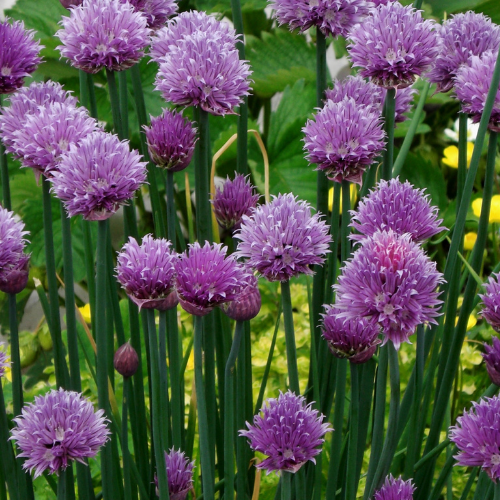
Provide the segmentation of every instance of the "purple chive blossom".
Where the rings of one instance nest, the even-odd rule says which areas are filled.
[[[176,13],[178,8],[175,0],[121,0],[122,3],[128,2],[133,6],[136,12],[140,12],[146,17],[148,29],[156,30],[165,25],[169,17]]]
[[[9,357],[7,353],[4,349],[5,349],[5,344],[1,343],[0,344],[0,379],[5,375],[5,371],[10,365],[10,361]]]
[[[464,412],[463,416],[457,418],[457,425],[450,427],[449,439],[461,450],[454,458],[458,461],[456,465],[469,466],[480,466],[495,483],[500,476],[500,397],[495,397],[481,399],[479,403],[473,402],[473,408]]]
[[[488,50],[498,51],[500,44],[500,27],[492,22],[489,18],[482,14],[471,11],[454,15],[442,25],[439,32],[442,43],[439,54],[432,69],[427,75],[431,83],[437,83],[437,92],[447,92],[453,88],[454,80],[460,67],[466,64],[471,55],[479,56]]]
[[[255,193],[254,188],[250,182],[249,176],[244,176],[240,174],[236,174],[234,180],[227,178],[222,188],[216,188],[216,192],[213,200],[211,200],[216,218],[221,227],[228,229],[239,229],[243,215],[251,216],[252,211],[257,205],[259,195]]]
[[[61,5],[65,8],[68,9],[72,8],[70,7],[81,5],[83,2],[83,0],[60,0]]]
[[[21,452],[18,456],[26,458],[23,468],[34,472],[35,478],[41,475],[46,469],[50,473],[57,473],[71,465],[72,459],[84,463],[85,458],[94,457],[102,446],[108,441],[109,431],[106,425],[107,419],[103,416],[104,410],[94,411],[93,404],[77,392],[65,391],[61,388],[57,391],[53,390],[43,396],[35,396],[35,402],[23,407],[22,415],[13,419],[17,426],[11,431],[12,436]]]
[[[225,314],[232,319],[238,321],[247,321],[257,316],[261,308],[261,295],[258,286],[258,280],[253,274],[249,274],[247,284],[241,288],[240,292],[234,300],[223,305],[221,307]]]
[[[171,243],[163,238],[156,239],[149,235],[145,235],[140,246],[134,238],[130,237],[128,242],[124,245],[117,258],[117,278],[131,300],[141,308],[166,310],[176,306],[178,302],[174,287],[176,253],[171,250]]]
[[[489,375],[492,382],[500,387],[500,341],[497,337],[493,337],[491,346],[484,342],[484,347],[485,351],[482,355],[486,365],[487,371]]]
[[[59,170],[53,172],[53,177],[49,180],[53,183],[52,190],[57,197],[63,201],[69,216],[81,215],[87,220],[103,220],[108,218],[117,210],[119,206],[127,202],[141,185],[146,182],[146,163],[140,161],[140,155],[135,151],[130,151],[128,142],[119,140],[117,136],[100,131],[96,131],[89,135],[81,141],[79,146],[72,144],[68,153],[64,155],[59,165]]]
[[[0,94],[10,94],[14,92],[24,84],[24,78],[32,74],[37,68],[41,60],[38,53],[42,47],[38,41],[34,40],[34,30],[24,30],[24,23],[21,21],[15,21],[11,24],[7,18],[5,21],[0,21]]]
[[[350,29],[356,24],[362,21],[364,17],[368,14],[372,6],[370,2],[362,0],[271,0],[269,6],[275,10],[279,25],[288,24],[291,30],[298,29],[303,32],[313,26],[318,27],[325,36],[331,35],[335,37],[339,35],[346,36]]]
[[[494,52],[490,50],[485,52],[480,56],[471,56],[468,61],[468,65],[462,65],[457,72],[455,83],[455,89],[457,98],[461,101],[462,107],[462,112],[470,114],[473,122],[477,123],[480,121],[490,86],[497,57],[498,51]],[[495,132],[500,132],[500,86],[496,93],[493,107],[488,125],[489,129]]]
[[[272,398],[266,400],[258,415],[254,416],[253,425],[246,422],[248,430],[240,430],[238,435],[247,437],[250,448],[269,456],[259,464],[255,467],[265,469],[268,474],[273,471],[279,471],[296,472],[308,461],[315,463],[315,456],[320,453],[325,434],[333,430],[328,423],[322,423],[324,418],[317,410],[312,409],[312,403],[307,405],[304,398],[289,391],[284,394],[280,392],[278,399]]]
[[[304,143],[304,148],[307,152],[307,158],[310,163],[317,164],[316,170],[324,171],[329,179],[338,182],[345,180],[361,184],[363,172],[374,160],[384,147],[384,139],[385,135],[380,111],[374,109],[358,103],[352,98],[346,98],[339,102],[327,101],[324,107],[318,111],[314,119],[308,120],[303,130],[305,134]]]
[[[374,7],[377,7],[381,5],[387,5],[393,3],[393,1],[391,0],[370,0]]]
[[[190,490],[192,489],[193,479],[192,480],[194,465],[194,461],[190,462],[188,457],[186,457],[184,452],[178,451],[172,448],[169,453],[165,452],[165,459],[167,475],[169,495],[170,500],[185,500]],[[154,479],[156,486],[158,496],[159,496],[158,487],[158,479],[156,473]]]
[[[360,240],[367,236],[371,236],[377,231],[386,231],[390,229],[400,235],[410,233],[412,241],[421,242],[437,234],[445,229],[441,226],[442,220],[438,218],[438,208],[430,205],[429,196],[424,194],[425,190],[416,189],[407,181],[403,183],[397,178],[389,181],[383,180],[364,198],[360,202],[356,211],[351,211],[352,221],[350,226],[362,234],[351,234],[351,239]]]
[[[436,264],[430,260],[418,244],[412,241],[410,234],[399,235],[390,230],[376,233],[361,240],[359,248],[344,266],[338,284],[334,286],[337,294],[336,306],[340,311],[339,316],[348,319],[364,318],[369,321],[377,322],[385,336],[383,344],[391,340],[397,350],[402,342],[409,342],[409,336],[413,334],[418,325],[428,323],[436,324],[435,318],[440,315],[439,308],[442,302],[438,299],[439,293],[436,288],[444,281],[441,273],[436,270]]]
[[[376,351],[377,347],[381,342],[378,337],[381,328],[374,322],[370,322],[363,318],[359,319],[351,319],[339,318],[337,308],[325,304],[325,314],[322,314],[323,318],[322,325],[322,336],[327,342],[332,354],[339,358],[347,358],[351,362],[357,364],[364,363],[371,359]]]
[[[78,144],[85,137],[97,129],[97,122],[89,116],[87,110],[63,103],[53,103],[44,107],[40,107],[37,113],[27,116],[23,128],[16,132],[13,146],[16,156],[20,158],[24,167],[31,167],[34,171],[37,181],[41,174],[50,177],[57,168],[63,154],[68,151],[71,144]]]
[[[171,110],[165,109],[159,117],[151,117],[151,127],[144,126],[149,151],[151,158],[157,166],[176,172],[185,169],[189,164],[192,158],[196,141],[196,129],[191,121],[185,118],[181,114]]]
[[[60,84],[52,81],[40,83],[33,83],[28,87],[23,87],[17,92],[9,98],[10,106],[2,108],[0,116],[0,134],[8,152],[15,154],[13,146],[17,131],[22,129],[26,120],[29,115],[38,113],[40,108],[55,102],[64,103],[69,106],[75,106],[77,101],[69,92],[65,91]]]
[[[500,285],[499,281],[500,273],[496,274],[494,273],[489,277],[488,282],[484,285],[486,293],[478,295],[481,297],[483,307],[480,314],[492,327],[495,331],[500,332]]]
[[[240,240],[236,254],[240,257],[248,258],[247,265],[261,274],[270,281],[287,281],[292,277],[304,273],[310,275],[314,273],[309,267],[314,264],[323,265],[325,254],[329,253],[330,235],[328,234],[329,226],[321,219],[319,213],[311,215],[311,206],[305,201],[298,201],[294,195],[290,193],[283,195],[279,195],[270,202],[259,206],[254,210],[251,216],[243,215],[241,228],[235,237]]]
[[[439,39],[434,29],[435,23],[430,20],[423,20],[421,13],[410,6],[403,7],[398,1],[387,5],[382,5],[372,11],[372,15],[367,17],[350,31],[348,50],[353,66],[361,68],[359,72],[361,76],[371,78],[374,83],[386,88],[402,88],[410,86],[416,78],[430,69],[439,52]]]
[[[375,493],[374,500],[413,500],[413,494],[415,490],[411,479],[405,481],[400,477],[396,479],[391,474],[386,477],[385,481],[381,488]]]
[[[204,316],[216,307],[235,299],[249,279],[247,270],[235,260],[232,255],[226,257],[227,249],[220,244],[210,245],[207,241],[203,247],[197,242],[190,245],[188,250],[179,256],[175,264],[176,268],[176,287],[180,304],[188,313],[198,316]]]
[[[140,13],[135,11],[133,6],[129,2],[123,3],[119,0],[84,0],[83,4],[70,9],[70,17],[63,17],[61,23],[64,28],[55,33],[63,44],[57,47],[63,57],[67,58],[72,66],[90,73],[98,73],[103,67],[108,70],[121,71],[131,67],[143,57],[145,48],[149,43],[149,31],[146,18]]]
[[[23,237],[29,233],[24,230],[24,222],[14,219],[14,213],[0,207],[0,291],[7,293],[19,293],[26,287],[28,276],[29,254],[25,254],[24,251],[27,240]]]

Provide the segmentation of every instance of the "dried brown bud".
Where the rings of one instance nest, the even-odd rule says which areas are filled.
[[[131,346],[129,342],[125,342],[116,352],[114,356],[114,366],[118,373],[127,378],[135,374],[137,370],[139,363],[139,359],[137,353],[133,347]]]

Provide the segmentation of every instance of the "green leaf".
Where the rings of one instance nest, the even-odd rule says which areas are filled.
[[[477,4],[474,8],[475,13],[482,13],[487,16],[490,17],[493,22],[500,25],[500,2],[497,0],[488,0]],[[470,9],[470,7],[462,9],[465,11]]]
[[[208,13],[212,13],[216,12],[221,13],[231,13],[231,0],[196,0],[195,3],[197,10],[202,10]],[[241,0],[241,6],[242,12],[247,12],[259,10],[263,10],[267,5],[267,0]]]

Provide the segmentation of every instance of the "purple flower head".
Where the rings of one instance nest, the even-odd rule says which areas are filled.
[[[498,53],[490,50],[485,52],[480,56],[471,56],[468,61],[468,65],[463,65],[458,69],[455,81],[455,89],[457,98],[461,101],[462,107],[462,112],[470,114],[473,122],[478,123],[482,116]],[[497,90],[489,123],[489,129],[495,132],[500,132],[500,86]]]
[[[479,403],[473,402],[473,408],[464,412],[463,416],[457,418],[457,424],[451,427],[449,437],[461,451],[454,457],[457,461],[457,465],[468,466],[480,466],[495,483],[500,476],[500,400],[498,396],[493,397],[481,399]]]
[[[176,306],[178,302],[174,287],[176,253],[171,250],[171,243],[163,238],[156,239],[151,235],[145,235],[140,246],[134,238],[130,237],[128,242],[124,245],[117,258],[117,278],[131,300],[140,308],[166,310]]]
[[[32,74],[37,68],[41,60],[38,53],[42,47],[38,41],[34,40],[34,30],[24,30],[24,23],[21,21],[15,21],[11,24],[7,18],[5,21],[0,21],[0,94],[10,94],[14,92],[24,84],[24,78]]]
[[[57,168],[63,154],[68,151],[71,144],[78,145],[82,139],[97,129],[97,122],[89,116],[87,110],[63,103],[55,102],[39,108],[38,112],[27,116],[23,128],[16,132],[13,146],[16,156],[20,157],[24,167],[31,167],[34,171],[37,181],[41,174],[50,177]]]
[[[178,8],[175,0],[120,0],[123,3],[129,2],[134,8],[136,12],[140,12],[146,17],[148,29],[156,30],[163,27],[166,23],[169,17],[176,13]]]
[[[63,156],[58,171],[54,171],[51,180],[53,184],[52,190],[57,197],[63,201],[69,216],[81,215],[87,220],[103,220],[109,218],[118,208],[133,196],[135,192],[146,180],[146,163],[140,161],[140,155],[135,151],[130,151],[128,142],[119,140],[117,136],[100,131],[96,131],[82,139],[79,146],[72,144],[68,153]]]
[[[324,418],[317,410],[312,409],[312,403],[306,405],[305,398],[289,391],[284,394],[280,392],[278,399],[271,398],[266,400],[258,415],[254,416],[253,425],[246,422],[248,430],[240,430],[238,435],[247,437],[251,448],[268,456],[269,457],[258,464],[257,468],[266,470],[268,474],[273,471],[286,471],[295,473],[309,460],[315,463],[314,457],[320,453],[325,433],[333,430],[328,423],[322,423]]]
[[[418,244],[412,241],[410,233],[399,235],[391,230],[378,232],[361,240],[359,248],[344,266],[338,284],[334,286],[337,293],[336,307],[340,310],[339,317],[349,319],[363,318],[379,324],[385,337],[383,344],[391,339],[396,349],[412,335],[418,325],[426,323],[436,324],[435,318],[440,315],[439,308],[442,302],[438,298],[437,286],[444,281],[441,273],[436,270],[436,264],[432,262]]]
[[[256,270],[270,281],[286,281],[300,273],[313,274],[309,266],[316,264],[322,265],[324,261],[324,255],[330,251],[329,246],[331,238],[328,232],[330,227],[320,218],[320,214],[311,215],[311,206],[305,201],[298,201],[294,195],[290,194],[274,196],[272,201],[256,208],[250,217],[243,215],[241,229],[234,236],[240,240],[236,254],[240,257],[248,258],[247,265]]]
[[[425,190],[416,189],[407,180],[403,183],[397,178],[389,181],[383,180],[360,202],[356,211],[351,211],[352,221],[350,225],[362,234],[351,234],[351,239],[360,240],[367,236],[371,236],[377,231],[386,231],[391,229],[399,235],[409,233],[413,241],[422,242],[447,228],[441,226],[442,220],[438,218],[438,208],[430,205],[429,196],[424,194]]]
[[[381,328],[374,322],[370,322],[363,318],[359,319],[351,319],[339,318],[338,313],[340,312],[334,307],[325,304],[325,314],[322,314],[323,318],[322,325],[322,336],[327,342],[332,354],[339,358],[347,358],[351,362],[357,364],[364,363],[371,359],[376,351],[377,347],[381,342],[378,337]]]
[[[60,0],[61,5],[65,8],[68,9],[72,8],[70,7],[81,5],[83,2],[83,0]]]
[[[275,10],[279,25],[288,24],[291,30],[298,29],[303,32],[313,26],[318,27],[325,36],[331,35],[335,37],[339,35],[346,36],[351,28],[362,20],[370,11],[371,3],[365,0],[271,0],[269,6]]]
[[[233,181],[227,178],[222,188],[216,188],[216,192],[214,198],[210,201],[213,205],[215,216],[221,227],[228,229],[239,229],[243,215],[250,216],[259,199],[259,195],[255,193],[254,188],[250,182],[249,176],[244,176],[240,174],[236,174]]]
[[[55,33],[63,44],[57,47],[61,54],[69,60],[71,65],[90,73],[96,73],[103,68],[116,71],[121,71],[131,67],[139,61],[144,54],[144,49],[149,43],[149,31],[146,18],[140,13],[135,11],[133,6],[129,2],[123,3],[119,0],[85,0],[82,4],[71,9],[69,17],[63,17],[61,23],[64,28]]]
[[[453,88],[454,80],[460,67],[466,64],[471,55],[479,56],[488,50],[498,51],[500,44],[500,27],[492,22],[486,15],[470,11],[465,13],[461,13],[454,15],[441,26],[439,32],[442,43],[439,54],[432,69],[428,74],[429,82],[437,84],[437,92],[447,92]]]
[[[198,316],[204,316],[216,307],[235,299],[249,280],[249,273],[242,265],[238,263],[232,255],[226,257],[227,249],[220,244],[210,245],[207,241],[203,247],[197,242],[190,245],[188,250],[179,256],[175,264],[176,268],[176,287],[180,304],[188,313]]]
[[[403,88],[409,86],[414,82],[416,77],[421,75],[430,69],[439,52],[439,39],[434,29],[435,23],[430,20],[423,20],[421,13],[410,6],[403,7],[398,1],[387,5],[382,5],[372,11],[372,15],[367,17],[350,31],[348,50],[353,66],[362,68],[359,72],[361,76],[371,78],[374,83],[386,88]]]
[[[174,172],[180,171],[186,168],[189,164],[192,158],[196,141],[196,129],[191,121],[185,118],[181,114],[171,110],[165,109],[159,117],[151,117],[151,127],[144,126],[149,151],[151,158],[158,166]]]
[[[107,419],[103,416],[104,410],[94,411],[93,403],[76,392],[61,390],[53,390],[43,396],[35,396],[35,402],[23,407],[22,415],[13,419],[17,426],[11,431],[12,435],[11,439],[15,440],[22,453],[17,456],[27,458],[23,465],[24,469],[34,471],[35,479],[48,469],[49,473],[56,473],[70,465],[73,459],[83,463],[85,458],[94,457],[102,446],[108,441],[109,430],[106,425]]]
[[[393,0],[370,0],[372,4],[373,4],[375,8],[381,5],[387,5],[393,3]]]
[[[221,307],[225,314],[232,319],[238,321],[247,321],[257,316],[261,308],[261,295],[258,286],[258,280],[253,274],[249,274],[247,284],[241,288],[241,290],[234,300],[222,305]]]
[[[329,179],[338,182],[345,180],[361,184],[363,172],[374,160],[384,147],[384,132],[380,111],[374,109],[358,103],[352,98],[346,98],[339,102],[327,101],[324,107],[318,111],[314,119],[308,120],[303,130],[305,134],[304,143],[304,148],[308,153],[306,157],[310,163],[318,164],[316,170],[323,170]]]
[[[1,108],[0,121],[0,130],[2,138],[7,150],[15,155],[15,151],[13,147],[14,141],[16,137],[16,133],[22,129],[27,118],[30,115],[38,113],[40,108],[56,102],[63,103],[69,106],[76,106],[77,99],[68,92],[64,90],[61,84],[51,81],[40,83],[33,83],[28,87],[23,87],[9,98],[10,102],[10,106]]]
[[[192,489],[193,479],[192,480],[194,465],[194,461],[190,462],[188,457],[186,457],[184,452],[171,448],[170,453],[164,452],[167,476],[169,495],[170,500],[184,500],[191,489]],[[157,490],[156,492],[159,497],[158,486],[158,479],[156,473],[154,479]]]
[[[500,273],[496,274],[494,273],[489,277],[488,282],[484,285],[486,293],[478,295],[481,297],[483,307],[480,314],[492,327],[496,332],[500,332],[500,282],[499,284]]]
[[[411,479],[405,481],[400,477],[396,479],[391,474],[386,477],[385,481],[381,488],[375,493],[374,500],[413,500],[413,494],[415,490]]]
[[[485,353],[482,354],[483,358],[485,362],[488,373],[492,382],[500,387],[500,341],[497,337],[493,337],[491,346],[485,342],[484,345]]]
[[[0,291],[7,293],[20,293],[26,286],[28,278],[28,268],[30,255],[23,253],[27,240],[23,237],[29,233],[24,230],[24,222],[14,219],[14,213],[0,207]]]
[[[5,344],[1,343],[0,344],[0,379],[4,376],[6,368],[10,366],[10,361],[9,357],[7,353],[4,349],[5,349]]]

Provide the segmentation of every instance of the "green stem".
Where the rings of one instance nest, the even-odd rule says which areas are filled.
[[[129,377],[124,377],[123,382],[123,391],[122,414],[122,430],[121,428],[122,437],[121,442],[123,461],[124,491],[125,495],[125,500],[132,500],[132,492],[130,470],[130,461],[131,463],[128,447],[128,403],[130,391],[130,381]]]
[[[350,230],[349,226],[350,220],[350,187],[351,183],[347,181],[343,180],[342,183],[342,210],[341,233],[341,261],[344,262],[349,258],[351,247],[349,238]]]
[[[3,201],[3,207],[7,209],[7,210],[11,210],[11,200],[9,182],[8,163],[4,145],[0,139],[0,166],[2,187]],[[3,104],[3,96],[4,95],[0,94],[0,111],[2,110]]]
[[[494,483],[494,500],[500,500],[500,484],[498,481]]]
[[[450,454],[441,470],[437,480],[427,500],[437,500],[441,497],[441,493],[444,486],[448,478],[451,473],[452,468],[456,460],[455,460],[454,456],[458,450],[456,446],[455,446],[451,454]]]
[[[457,213],[459,208],[464,187],[467,173],[467,127],[468,115],[465,113],[459,113],[459,135],[458,148],[459,152],[457,180]]]
[[[382,178],[389,180],[392,176],[394,148],[394,137],[395,115],[395,94],[396,90],[391,88],[387,90],[384,106],[385,116],[385,129],[387,137],[387,142],[386,149],[384,152],[384,156],[382,172]]]
[[[159,311],[159,360],[160,382],[160,414],[163,420],[162,431],[162,436],[163,450],[167,450],[171,447],[170,430],[170,413],[168,397],[169,392],[168,373],[166,358],[167,333],[167,311]],[[180,428],[176,433],[177,435],[180,431]]]
[[[20,416],[23,405],[23,393],[21,367],[19,337],[17,318],[17,313],[16,294],[8,294],[9,310],[10,339],[11,349],[12,394],[14,415]]]
[[[172,439],[174,447],[178,449],[182,447],[184,428],[184,410],[180,361],[181,357],[181,348],[177,320],[177,307],[167,311],[167,328],[169,352],[169,361],[171,388],[172,424],[173,428]]]
[[[116,82],[115,72],[111,70],[106,69],[106,74],[107,78],[110,101],[113,121],[115,131],[120,139],[121,140],[126,138],[124,134],[122,118],[121,116],[120,101],[118,90]]]
[[[176,214],[175,210],[174,187],[174,174],[171,170],[167,170],[166,174],[167,202],[167,235],[174,249],[176,248],[176,226],[175,222]]]
[[[326,38],[319,28],[316,32],[316,97],[317,107],[323,107],[324,92],[327,87],[327,71],[328,71],[326,59]]]
[[[357,465],[358,437],[359,405],[359,382],[360,384],[359,373],[360,365],[350,363],[351,379],[351,395],[350,412],[349,439],[347,461],[346,500],[355,500],[357,495],[357,484],[356,477]]]
[[[287,360],[289,379],[289,384],[290,388],[296,395],[300,394],[298,370],[294,328],[290,289],[289,281],[281,282],[281,292],[283,313],[285,333]]]
[[[281,473],[281,500],[292,500],[291,491],[292,493],[291,484],[291,472],[283,471]]]
[[[123,137],[128,138],[129,137],[128,114],[128,99],[127,76],[127,71],[119,71],[118,74],[119,100],[120,110],[120,114],[122,121],[121,125],[122,129]]]

